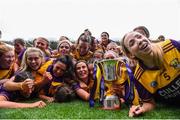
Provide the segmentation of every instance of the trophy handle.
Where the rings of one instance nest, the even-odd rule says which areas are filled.
[[[118,60],[116,64],[116,71],[117,79],[121,77],[121,71],[122,67],[121,69],[123,62],[119,60]]]

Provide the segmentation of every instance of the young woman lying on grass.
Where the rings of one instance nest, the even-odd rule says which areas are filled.
[[[66,102],[72,100],[75,96],[75,94],[71,86],[72,86],[74,77],[73,69],[73,63],[71,57],[67,55],[64,55],[54,60],[52,65],[50,65],[46,71],[50,80],[51,80],[41,91],[39,97],[48,101],[49,102],[54,102],[52,101],[59,102]]]
[[[75,65],[75,73],[77,78],[78,84],[74,85],[74,89],[75,89],[77,95],[82,99],[87,101],[88,99],[89,101],[90,94],[90,90],[93,84],[94,79],[93,81],[92,78],[90,74],[90,70],[89,70],[87,62],[83,60],[78,61]]]
[[[143,35],[137,32],[129,32],[123,37],[122,41],[122,45],[125,52],[127,56],[138,61],[134,74],[135,78],[135,84],[138,91],[138,93],[143,103],[142,106],[138,106],[134,105],[130,108],[129,114],[132,118],[132,116],[137,116],[144,113],[154,109],[155,108],[155,104],[154,97],[158,100],[165,101],[163,102],[174,104],[179,103],[180,97],[180,43],[179,41],[171,40],[166,40],[160,43],[151,43],[149,39]]]
[[[1,58],[0,65],[0,83],[1,81],[0,88],[0,108],[28,108],[39,107],[43,107],[47,105],[42,101],[40,101],[32,103],[23,103],[13,102],[16,98],[17,97],[14,91],[18,90],[22,92],[24,92],[25,88],[32,87],[32,83],[31,81],[27,79],[26,81],[19,83],[10,84],[9,87],[7,85],[9,81],[13,81],[14,79],[15,78],[11,76],[13,75],[15,71],[14,70],[14,63],[15,57],[13,48],[10,47],[5,45],[0,45],[0,60]],[[8,90],[7,88],[12,88],[12,90]]]

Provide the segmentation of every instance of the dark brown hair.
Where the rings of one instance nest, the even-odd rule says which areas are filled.
[[[139,29],[143,30],[146,35],[147,38],[151,37],[150,36],[149,30],[144,26],[139,26],[133,29],[133,31],[135,31]]]

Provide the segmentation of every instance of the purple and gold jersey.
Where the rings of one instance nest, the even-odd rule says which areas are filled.
[[[4,69],[0,69],[0,80],[4,79],[8,79],[12,77],[15,71],[14,70],[14,63],[8,70]],[[1,83],[0,86],[0,95],[6,97],[7,100],[9,100],[13,98],[13,96],[11,92],[6,91],[3,85],[3,83]]]
[[[83,56],[79,55],[81,54],[77,51],[79,50],[76,50],[72,52],[73,59],[74,57],[77,61],[81,60],[85,60],[86,61],[90,60],[91,57],[92,59],[93,53],[91,51],[87,51],[89,52],[85,55]]]
[[[164,100],[175,99],[180,98],[180,43],[179,41],[171,40],[166,40],[160,44],[162,47],[164,53],[163,58],[163,69],[148,69],[142,64],[141,63],[137,65],[134,75],[136,79],[135,81],[137,81],[135,83],[138,90],[139,96],[140,96],[142,100],[148,100],[152,98],[154,94],[155,96]]]
[[[78,79],[78,84],[76,86],[76,90],[81,88],[82,89],[89,93],[90,93],[90,89],[92,88],[94,81],[95,80],[90,79],[89,78],[88,83],[85,83],[79,80]]]
[[[10,79],[8,78],[12,77],[13,73],[14,75],[15,69],[14,71],[15,67],[14,69],[15,65],[16,64],[12,64],[10,68],[8,69],[0,69],[0,80],[3,79]]]
[[[35,92],[37,90],[38,92],[39,88],[39,85],[40,87],[43,83],[43,75],[46,71],[49,65],[51,65],[53,61],[51,60],[50,60],[46,62],[36,71],[35,76],[33,76],[35,81],[34,80],[35,86]]]

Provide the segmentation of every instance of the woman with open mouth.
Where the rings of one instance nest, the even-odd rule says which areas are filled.
[[[124,50],[124,51],[129,58],[136,59],[138,62],[134,72],[135,82],[136,87],[140,98],[142,102],[142,105],[137,106],[133,105],[130,109],[129,114],[129,116],[134,117],[132,116],[137,116],[143,113],[151,110],[155,108],[155,103],[154,99],[157,99],[159,101],[163,101],[163,102],[177,105],[179,103],[180,97],[180,63],[180,42],[178,41],[173,40],[169,39],[159,43],[151,43],[149,39],[143,35],[137,32],[129,32],[123,37],[122,42],[122,46]]]

